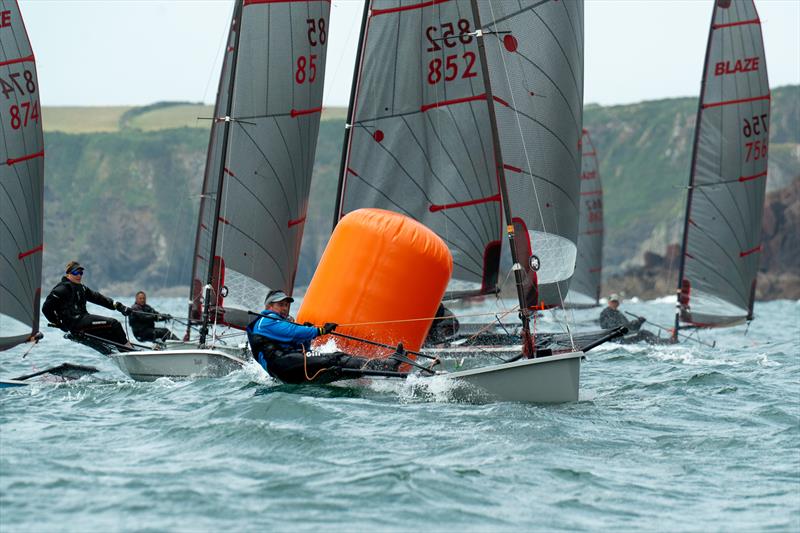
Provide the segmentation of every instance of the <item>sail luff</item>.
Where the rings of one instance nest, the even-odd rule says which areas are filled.
[[[346,177],[346,164],[348,159],[350,147],[350,136],[354,112],[354,108],[359,80],[363,66],[363,49],[367,28],[367,24],[372,4],[372,0],[364,0],[364,5],[359,36],[359,40],[357,46],[355,66],[351,84],[351,89],[343,137],[342,149],[334,209],[332,228],[335,228],[341,216],[343,188]]]
[[[0,77],[3,81],[3,92],[8,103],[0,109],[0,130],[3,142],[0,146],[0,321],[0,351],[11,348],[34,337],[39,331],[39,307],[43,242],[44,146],[38,79],[35,58],[19,6],[15,0],[0,0],[0,10],[3,14],[3,26],[0,32]]]
[[[216,252],[219,229],[221,207],[222,203],[221,198],[225,176],[225,165],[228,155],[228,141],[230,133],[230,120],[233,103],[233,94],[235,83],[241,24],[242,9],[245,0],[238,0],[233,15],[232,29],[235,33],[231,61],[231,70],[227,88],[227,103],[224,117],[214,116],[214,120],[223,120],[223,133],[221,154],[217,169],[217,196],[214,208],[214,216],[212,222],[212,230],[209,260],[204,291],[204,303],[199,342],[201,345],[205,344],[208,329],[210,313],[210,300],[212,285],[214,257]]]
[[[699,141],[703,105],[707,83],[706,75],[710,58],[711,47],[717,10],[713,9],[707,41],[706,53],[704,60],[703,73],[697,111],[690,167],[690,171],[681,246],[679,260],[678,282],[676,291],[677,297],[676,305],[675,322],[672,332],[672,340],[676,342],[680,325],[681,303],[681,289],[683,284],[687,241],[694,181],[697,158],[697,149]]]
[[[212,119],[207,150],[203,183],[200,197],[190,284],[190,295],[185,340],[189,340],[192,323],[202,320],[202,301],[204,297],[204,290],[203,285],[199,283],[200,275],[200,264],[197,260],[201,258],[208,268],[212,261],[206,261],[207,252],[202,249],[201,244],[203,237],[208,231],[204,223],[204,213],[209,207],[210,202],[217,203],[219,189],[214,190],[210,188],[215,181],[211,171],[213,164],[214,149],[221,122],[217,120],[223,113],[222,106],[227,109],[230,98],[225,91],[230,82],[228,77],[231,61],[230,57],[234,51],[234,44],[236,29],[235,21],[236,3],[226,39]]]
[[[514,232],[513,219],[506,181],[505,170],[499,136],[497,130],[497,117],[495,111],[495,104],[488,67],[483,35],[477,35],[478,43],[479,57],[483,74],[487,105],[489,112],[495,163],[503,210],[506,222],[506,231],[514,274],[523,333],[522,337],[524,342],[523,352],[532,355],[534,350],[530,333],[530,314],[523,284],[523,271],[518,259]],[[471,4],[476,28],[479,33],[483,31],[477,0],[471,0]]]

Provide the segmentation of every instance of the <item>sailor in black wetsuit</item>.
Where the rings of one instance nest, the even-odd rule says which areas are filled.
[[[342,368],[394,371],[401,365],[401,361],[390,358],[386,360],[368,359],[349,355],[342,352],[320,354],[310,353],[310,341],[318,336],[328,334],[338,326],[333,323],[327,323],[322,327],[296,324],[289,315],[290,306],[294,299],[279,290],[272,290],[267,296],[261,316],[250,324],[247,329],[248,338],[254,358],[273,377],[285,383],[293,384],[308,383],[327,383],[341,379],[347,379],[355,376],[341,372]]]
[[[457,334],[460,325],[458,320],[455,316],[452,311],[445,307],[443,303],[440,303],[425,341],[425,345],[434,345],[440,343]]]
[[[140,341],[155,341],[178,340],[168,328],[155,327],[155,321],[164,321],[172,319],[171,315],[157,313],[157,311],[146,303],[146,295],[143,291],[139,291],[136,295],[134,304],[131,308],[131,314],[129,318],[129,323],[136,339]]]
[[[119,302],[114,301],[98,292],[92,290],[82,284],[84,269],[77,261],[72,261],[66,265],[66,271],[60,283],[55,286],[47,297],[42,307],[42,312],[49,321],[64,331],[78,334],[83,333],[109,340],[117,344],[132,348],[122,327],[118,321],[112,318],[89,314],[86,308],[87,301],[111,310],[116,310],[127,316],[131,310]]]
[[[620,339],[621,343],[633,343],[641,341],[655,344],[659,342],[658,336],[649,331],[640,329],[646,320],[644,317],[631,321],[627,320],[621,311],[618,310],[620,303],[620,297],[616,294],[612,294],[608,299],[608,306],[600,313],[600,327],[604,329],[614,329],[624,325],[631,333]]]

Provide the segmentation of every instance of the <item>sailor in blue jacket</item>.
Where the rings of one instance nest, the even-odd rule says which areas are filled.
[[[318,336],[328,334],[336,328],[336,323],[327,323],[321,327],[296,324],[289,315],[290,307],[293,299],[280,290],[272,290],[267,295],[261,317],[252,322],[247,329],[248,338],[254,358],[273,377],[285,383],[296,384],[309,382],[324,383],[352,377],[341,372],[342,368],[396,371],[402,362],[393,359],[381,360],[372,360],[354,356],[341,352],[315,354],[310,351],[310,341]]]

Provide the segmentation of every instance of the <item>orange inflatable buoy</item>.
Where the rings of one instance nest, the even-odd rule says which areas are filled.
[[[420,350],[452,273],[452,257],[445,242],[426,226],[406,216],[380,209],[366,208],[351,212],[341,219],[333,233],[305,295],[297,317],[298,323],[309,322],[320,325],[330,321],[341,325],[335,331],[390,345],[404,344],[406,349]],[[345,352],[370,357],[386,357],[388,350],[337,337],[337,346]]]

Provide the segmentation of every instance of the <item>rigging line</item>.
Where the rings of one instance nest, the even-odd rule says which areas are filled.
[[[541,219],[543,230],[546,232],[545,222],[535,182],[532,176],[532,166],[521,124],[518,111],[515,116],[522,145],[525,156],[527,167],[531,175],[531,183],[533,187],[535,197],[538,211]],[[509,90],[512,86],[510,78],[508,66],[504,54],[500,51],[500,56]],[[562,294],[560,283],[556,281],[556,286],[559,296],[559,298],[562,308],[564,304],[564,297]],[[517,110],[514,91],[508,90],[512,101],[512,107]],[[575,349],[575,344],[571,329],[568,328],[570,343],[574,351]],[[495,16],[493,2],[489,0],[489,7],[492,14],[492,20],[495,20]],[[491,101],[489,105],[495,105]]]
[[[449,319],[452,317],[423,317],[419,318],[402,319],[354,323],[338,324],[338,327],[350,327],[370,325],[392,324],[436,320],[442,320]],[[460,318],[472,317],[491,316],[495,316],[497,312],[484,312],[480,313],[472,313],[459,315]],[[512,312],[518,309],[518,306],[508,311],[508,313]]]
[[[217,53],[215,60],[209,72],[207,83],[203,91],[202,102],[207,102],[208,91],[212,81],[215,77],[215,73],[217,72],[217,63],[220,58],[220,54],[222,57],[222,64],[220,69],[224,69],[225,63],[224,59],[228,48],[228,42],[230,23],[225,25],[218,42]],[[228,15],[224,20],[231,21],[233,14],[231,10]],[[219,53],[221,49],[222,54]]]

